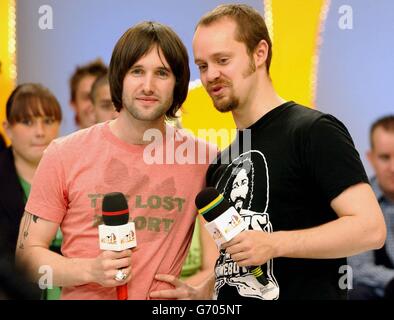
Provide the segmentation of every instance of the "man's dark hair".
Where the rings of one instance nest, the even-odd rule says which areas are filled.
[[[78,66],[77,67],[71,77],[69,82],[70,86],[70,101],[75,101],[77,89],[79,84],[81,80],[87,76],[91,76],[98,77],[107,73],[108,72],[108,68],[100,58],[95,60],[88,63],[84,65]]]
[[[169,27],[156,22],[149,21],[140,23],[127,30],[122,36],[116,44],[111,58],[109,70],[109,77],[111,96],[115,107],[118,112],[122,109],[123,82],[126,74],[133,65],[143,56],[153,49],[161,50],[173,73],[176,79],[176,83],[174,88],[172,105],[166,113],[166,117],[170,119],[176,118],[176,113],[184,102],[187,96],[190,77],[189,61],[187,51],[181,40],[173,30]]]
[[[380,127],[381,127],[386,131],[394,133],[394,115],[387,115],[378,119],[371,125],[370,132],[370,146],[372,150],[374,146],[373,143],[373,134],[376,129]]]

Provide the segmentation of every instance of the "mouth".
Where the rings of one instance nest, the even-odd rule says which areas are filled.
[[[137,97],[136,100],[148,103],[153,103],[158,101],[158,99],[153,97]]]
[[[211,87],[209,91],[211,96],[218,97],[222,95],[223,95],[224,89],[225,91],[225,86],[223,85],[215,85]]]
[[[32,144],[32,147],[39,148],[46,148],[47,146],[47,144]]]

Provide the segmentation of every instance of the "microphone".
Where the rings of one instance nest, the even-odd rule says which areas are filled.
[[[129,222],[129,210],[126,198],[123,193],[117,192],[113,192],[104,195],[102,206],[102,214],[104,225],[99,225],[100,245],[100,249],[107,250],[120,251],[137,246],[136,245],[134,222]],[[128,295],[127,284],[117,286],[117,300],[128,300]]]
[[[213,236],[217,243],[221,243],[220,238],[225,239],[223,240],[228,241],[244,230],[242,229],[237,230],[237,232],[230,235],[230,238],[226,238],[226,232],[230,228],[222,228],[227,224],[233,224],[232,231],[236,229],[235,224],[238,219],[244,220],[239,215],[235,208],[231,207],[228,201],[213,187],[209,187],[202,190],[195,198],[195,203],[199,213],[201,214],[208,223],[207,228]],[[269,282],[267,278],[264,274],[260,266],[254,267],[247,267],[254,276],[262,285],[266,286]],[[214,222],[216,222],[214,227],[209,226]],[[229,217],[226,219],[223,217]]]

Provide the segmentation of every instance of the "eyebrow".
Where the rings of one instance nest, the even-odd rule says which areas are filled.
[[[223,56],[231,56],[233,55],[229,52],[221,51],[222,52],[218,52],[213,54],[209,56],[209,58],[214,59],[216,59]],[[202,63],[206,62],[205,61],[201,59],[197,58],[194,60],[195,64]]]
[[[156,70],[164,70],[170,72],[172,72],[171,69],[163,65],[164,66],[160,66],[156,68],[154,69]],[[140,68],[144,69],[146,68],[142,65],[138,64],[139,65],[134,65],[130,67],[130,70],[136,68]]]

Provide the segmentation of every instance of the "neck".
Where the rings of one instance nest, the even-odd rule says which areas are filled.
[[[268,76],[259,74],[256,78],[257,79],[256,84],[250,91],[249,97],[234,110],[232,111],[233,117],[238,129],[245,129],[253,124],[267,113],[285,102],[285,100],[278,95],[275,91],[273,87],[272,83]]]
[[[13,151],[14,158],[15,160],[15,164],[16,170],[18,175],[24,179],[26,181],[31,184],[36,170],[38,165],[38,163],[33,163],[26,160]]]
[[[147,144],[151,141],[144,141],[143,137],[145,132],[149,129],[156,129],[160,130],[164,135],[165,131],[165,119],[164,115],[158,119],[154,121],[144,121],[138,120],[133,117],[123,108],[120,112],[118,117],[114,120],[110,122],[110,128],[113,134],[120,139],[129,144],[140,145]]]

